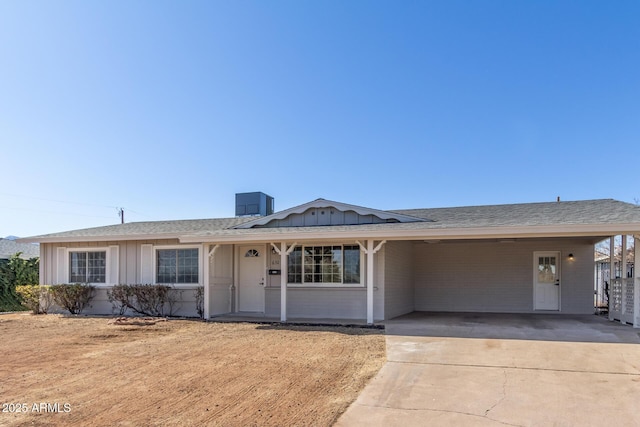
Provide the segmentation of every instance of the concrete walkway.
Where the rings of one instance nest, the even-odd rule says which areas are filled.
[[[545,426],[640,426],[640,330],[592,316],[413,313],[386,323],[387,363],[337,422],[337,426]]]

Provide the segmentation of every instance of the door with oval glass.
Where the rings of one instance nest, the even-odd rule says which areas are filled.
[[[238,311],[245,312],[264,312],[264,291],[266,264],[265,263],[265,251],[263,245],[252,245],[248,246],[239,246],[238,281]]]
[[[560,252],[554,251],[548,251],[544,252],[534,252],[534,310],[560,310],[560,291],[561,287],[560,278]]]

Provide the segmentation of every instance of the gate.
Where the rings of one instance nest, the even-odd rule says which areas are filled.
[[[634,278],[616,278],[611,280],[609,308],[610,314],[610,319],[617,320],[624,323],[633,324],[634,320]]]

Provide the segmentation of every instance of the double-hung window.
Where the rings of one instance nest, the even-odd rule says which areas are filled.
[[[69,282],[74,283],[106,283],[106,251],[74,251],[69,253]]]
[[[188,284],[199,283],[199,262],[198,249],[158,249],[156,253],[156,282],[167,284]]]
[[[359,285],[361,274],[361,257],[359,245],[325,245],[321,246],[304,246],[296,247],[288,257],[288,283],[316,285],[320,284],[337,285]]]

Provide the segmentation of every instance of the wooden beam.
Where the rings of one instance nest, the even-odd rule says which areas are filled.
[[[281,251],[275,243],[271,242],[270,243],[271,247],[275,250],[278,255],[281,255]]]
[[[216,244],[209,250],[208,255],[209,257],[213,257],[215,254],[215,253],[220,246],[220,244]]]
[[[374,250],[373,249],[374,254],[378,252],[387,241],[385,240],[383,240],[376,246]]]

